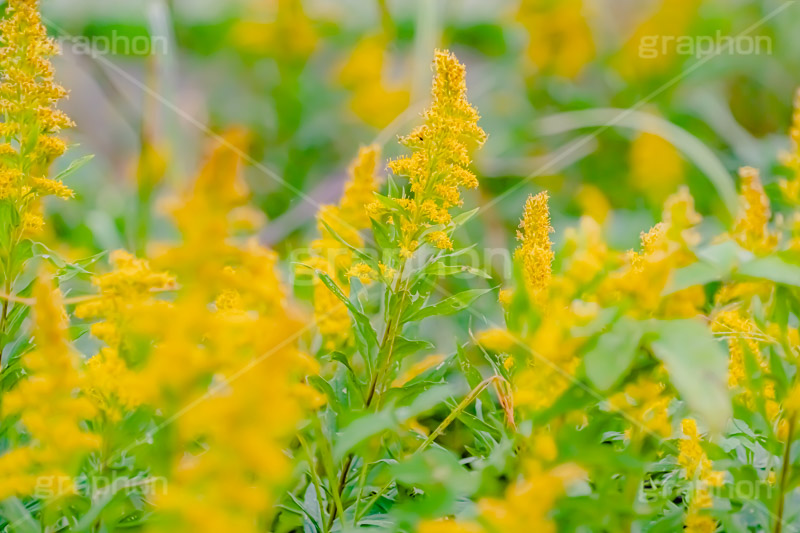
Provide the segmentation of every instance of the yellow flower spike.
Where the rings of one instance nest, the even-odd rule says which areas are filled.
[[[673,397],[665,393],[665,385],[661,382],[657,381],[650,377],[642,376],[635,382],[627,384],[623,391],[612,396],[609,401],[612,408],[626,414],[628,418],[637,422],[636,427],[629,428],[629,437],[647,437],[649,432],[664,438],[668,438],[672,432],[671,425],[668,414],[668,407]]]
[[[549,235],[553,230],[550,224],[548,201],[548,195],[545,191],[528,197],[517,238],[522,243],[515,252],[515,259],[521,262],[526,286],[533,301],[538,305],[542,305],[552,277],[551,267],[553,259],[552,243]]]
[[[59,52],[54,40],[48,37],[38,10],[38,2],[34,0],[10,0],[7,5],[6,16],[0,23],[0,69],[3,73],[3,79],[0,85],[0,112],[6,115],[0,131],[2,139],[2,154],[17,157],[0,159],[0,196],[6,198],[11,197],[20,203],[17,207],[24,212],[30,200],[23,198],[23,189],[34,183],[34,198],[49,194],[56,194],[62,197],[71,197],[67,190],[61,183],[49,186],[42,183],[46,178],[35,177],[46,173],[53,160],[65,152],[66,144],[55,136],[62,129],[70,127],[74,124],[65,114],[54,107],[68,93],[53,80],[53,69],[48,59]]]
[[[479,345],[488,350],[499,353],[508,353],[515,347],[516,341],[512,333],[505,329],[494,328],[479,332],[477,336],[477,341]]]
[[[339,205],[323,205],[317,215],[317,225],[321,238],[312,243],[311,266],[325,273],[336,282],[344,293],[348,294],[349,277],[357,277],[365,284],[373,280],[375,274],[365,263],[353,265],[353,253],[331,234],[331,229],[348,243],[357,247],[363,246],[363,239],[359,232],[371,226],[368,207],[374,200],[374,194],[378,188],[377,170],[380,152],[376,145],[360,148],[358,156],[350,166],[350,177]],[[351,335],[350,318],[345,305],[315,276],[313,281],[314,297],[314,315],[319,329],[325,338],[325,346],[333,349],[347,342]]]
[[[450,52],[437,50],[434,59],[434,78],[432,92],[432,103],[423,115],[424,123],[401,139],[401,143],[413,150],[411,155],[398,158],[388,165],[394,174],[408,177],[413,198],[406,203],[408,214],[402,225],[403,237],[402,253],[409,256],[415,250],[419,232],[424,225],[447,224],[452,219],[448,209],[462,204],[460,188],[468,189],[477,187],[477,177],[469,170],[471,150],[485,141],[487,134],[477,125],[479,115],[466,99],[465,67]]]
[[[23,355],[22,362],[28,373],[12,390],[5,393],[3,400],[3,416],[18,415],[30,436],[30,444],[0,457],[0,471],[10,475],[0,485],[0,497],[26,494],[18,491],[31,488],[26,480],[35,478],[39,475],[48,475],[67,467],[76,471],[62,471],[65,477],[70,478],[78,474],[77,468],[89,453],[100,445],[98,437],[81,429],[83,421],[93,417],[96,412],[90,400],[78,392],[86,383],[80,357],[73,349],[69,340],[67,315],[61,303],[61,294],[45,274],[40,274],[33,291],[34,303],[34,350]]]
[[[717,487],[722,485],[725,473],[712,470],[712,464],[701,447],[702,438],[699,434],[695,420],[688,418],[682,421],[681,427],[685,438],[680,441],[679,448],[678,464],[682,467],[685,478],[693,482],[689,502],[685,523],[685,531],[692,531],[698,533],[715,531],[717,526],[716,521],[701,512],[712,506],[712,499],[706,487]]]
[[[506,309],[509,307],[513,298],[513,290],[508,288],[500,290],[498,294],[498,302]]]
[[[739,172],[741,181],[740,210],[734,223],[733,235],[738,243],[745,248],[755,253],[768,253],[776,248],[778,237],[768,228],[771,217],[770,204],[765,192],[757,169],[750,167],[742,167]]]
[[[781,163],[789,168],[793,174],[789,179],[783,178],[779,180],[779,186],[786,201],[793,205],[800,205],[800,87],[795,92],[792,122],[789,132],[790,146],[790,150],[779,155]]]
[[[409,93],[405,83],[393,83],[385,78],[384,73],[388,57],[389,39],[384,35],[374,35],[362,38],[356,45],[339,71],[339,80],[343,86],[351,91],[350,107],[355,114],[369,125],[379,128],[386,126],[408,107]]]
[[[370,217],[365,207],[374,201],[374,194],[378,189],[379,182],[376,174],[380,157],[380,150],[377,144],[359,148],[358,158],[351,164],[349,172],[351,177],[345,188],[343,196],[340,202],[340,216],[349,224],[358,230],[370,228]]]

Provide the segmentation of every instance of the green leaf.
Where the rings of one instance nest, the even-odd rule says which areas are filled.
[[[723,277],[720,272],[719,268],[711,264],[704,262],[697,262],[676,270],[673,274],[668,284],[663,291],[662,296],[666,296],[696,285],[704,285],[719,280]]]
[[[424,307],[416,311],[410,313],[402,319],[405,322],[418,321],[431,316],[448,316],[464,309],[480,297],[494,289],[489,289],[472,289],[464,291],[440,301],[435,304]]]
[[[431,350],[435,347],[432,343],[422,340],[410,340],[400,336],[397,336],[394,341],[394,345],[392,355],[393,360],[397,362],[401,361],[405,357],[419,352]]]
[[[349,243],[342,237],[328,224],[324,220],[320,219],[320,221],[331,235],[340,243],[355,254],[359,258],[375,270],[379,272],[379,265],[377,260],[372,256],[366,253]]]
[[[600,335],[595,345],[584,355],[584,364],[587,377],[599,390],[606,391],[612,388],[624,375],[631,367],[644,332],[639,322],[622,316],[607,332]]]
[[[69,176],[81,168],[90,161],[94,158],[94,155],[86,155],[75,160],[71,162],[69,166],[58,174],[53,178],[58,181],[62,181]]]
[[[714,432],[721,432],[732,413],[730,397],[727,384],[727,357],[721,346],[714,338],[706,325],[699,321],[689,319],[677,320],[654,321],[650,330],[658,336],[649,344],[653,352],[664,364],[668,372],[672,383],[692,410],[698,414]]]
[[[379,194],[380,193],[374,193],[375,196],[379,203],[380,203],[386,208],[390,211],[397,212],[407,213],[408,211],[393,198]]]
[[[378,247],[382,250],[387,250],[395,248],[392,238],[392,229],[386,224],[372,218],[371,223],[373,236]]]
[[[491,275],[480,269],[464,265],[447,265],[437,261],[432,263],[425,268],[425,272],[431,275],[443,277],[465,274],[476,276],[485,279],[491,279]]]
[[[7,250],[10,246],[12,236],[14,229],[18,227],[20,221],[20,217],[16,208],[10,200],[2,200],[0,203],[0,246],[3,250]]]
[[[800,265],[790,263],[786,261],[778,255],[771,255],[764,257],[759,257],[741,265],[737,272],[741,275],[769,280],[780,284],[795,286],[800,286]]]
[[[469,211],[461,213],[453,217],[451,223],[452,225],[457,227],[466,223],[478,213],[481,207],[477,207]]]
[[[342,301],[351,313],[359,328],[366,337],[370,345],[377,347],[378,343],[376,334],[369,320],[352,302],[343,292],[333,279],[326,273],[320,270],[316,270],[316,273],[329,290]]]
[[[314,494],[312,502],[302,501],[290,491],[286,491],[288,495],[302,512],[304,522],[308,521],[308,522],[314,529],[314,531],[321,532],[322,530],[317,521],[317,517],[319,514],[319,510],[314,506],[317,505],[316,498]],[[308,488],[313,492],[313,488],[310,484]]]
[[[68,263],[57,253],[44,244],[43,243],[34,241],[32,245],[33,254],[52,263],[56,267],[60,269],[64,268]]]
[[[371,437],[390,429],[400,427],[404,422],[425,412],[435,407],[450,397],[461,393],[461,388],[451,384],[443,384],[431,388],[421,393],[407,406],[400,407],[389,405],[377,413],[367,415],[356,420],[346,427],[335,440],[334,453],[334,460],[338,462],[357,445]]]
[[[698,250],[696,255],[700,259],[717,268],[719,272],[729,272],[740,262],[743,257],[747,255],[747,252],[734,242],[729,240],[718,244],[714,244]]]
[[[2,515],[9,522],[8,530],[17,533],[40,533],[42,528],[33,517],[29,511],[17,497],[10,497],[3,501],[0,505],[2,509]]]

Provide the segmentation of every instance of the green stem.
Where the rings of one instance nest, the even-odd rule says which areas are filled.
[[[325,511],[322,499],[321,482],[316,471],[315,461],[307,442],[300,434],[298,438],[304,450],[309,461],[309,468],[311,480],[314,487],[319,508],[321,526],[323,529],[323,533],[328,533],[329,527],[324,519]]]
[[[444,431],[487,387],[496,380],[501,379],[500,376],[494,375],[484,380],[475,387],[458,405],[455,409],[451,411],[448,415],[430,435],[425,440],[414,453],[414,455],[424,450],[440,436]]]
[[[784,505],[785,496],[786,492],[788,479],[791,467],[791,449],[797,418],[797,413],[792,413],[791,417],[789,418],[787,436],[783,457],[779,485],[779,492],[774,533],[781,533],[783,525]]]
[[[338,512],[343,530],[345,527],[343,507],[339,491],[334,489],[337,485],[334,467],[333,455],[326,445],[320,445],[320,450],[323,462],[330,486],[334,504],[334,509]],[[311,416],[319,435],[320,443],[328,443],[318,416]],[[335,513],[332,511],[330,523],[335,519]]]
[[[484,380],[475,387],[448,415],[412,454],[412,456],[422,452],[440,436],[449,425],[494,381],[502,379],[500,376],[494,375]],[[393,482],[390,481],[371,497],[362,511],[360,515],[356,512],[355,523],[357,524],[379,499],[391,486]]]
[[[403,290],[400,301],[388,322],[378,350],[379,357],[386,350],[388,344],[388,352],[379,365],[371,380],[365,403],[368,409],[377,397],[379,386],[382,390],[382,378],[389,368],[397,330],[403,311],[406,291]],[[340,499],[346,487],[348,474],[354,458],[353,454],[349,454],[345,460],[336,488],[332,490]],[[393,290],[394,294],[398,294],[402,281],[407,262],[404,258]],[[329,526],[336,519],[337,508],[331,507],[330,512]]]

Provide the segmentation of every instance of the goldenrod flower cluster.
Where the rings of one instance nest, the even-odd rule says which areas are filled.
[[[717,527],[716,521],[710,516],[703,514],[704,510],[712,507],[712,500],[707,488],[721,486],[724,479],[724,473],[712,470],[712,465],[701,445],[702,440],[698,433],[697,425],[694,419],[684,419],[680,425],[685,438],[680,441],[678,463],[683,469],[684,477],[691,482],[692,488],[689,497],[689,503],[684,530],[694,533],[713,533]]]
[[[40,229],[43,223],[35,205],[36,198],[52,194],[66,199],[73,196],[72,191],[62,183],[46,177],[50,164],[65,151],[66,145],[57,135],[60,130],[73,126],[72,121],[56,107],[57,102],[67,95],[66,90],[53,81],[53,70],[48,58],[59,52],[56,43],[47,36],[35,0],[12,0],[8,4],[5,18],[0,23],[0,70],[2,74],[0,85],[0,110],[6,119],[0,125],[0,199],[8,199],[18,214],[20,222],[15,229],[18,234],[15,241],[20,238],[19,232],[34,233]]]
[[[403,248],[406,254],[413,253],[424,228],[433,225],[446,225],[451,221],[450,208],[461,205],[460,188],[472,189],[478,185],[475,175],[469,170],[471,149],[485,141],[486,134],[477,124],[479,115],[466,99],[465,67],[449,52],[437,51],[434,60],[434,80],[432,92],[432,106],[425,111],[423,124],[401,139],[402,144],[412,149],[412,155],[393,160],[388,166],[394,174],[409,177],[411,195],[399,202],[403,208],[401,220],[397,223],[402,234]],[[451,247],[449,239],[434,231],[429,238],[433,245],[439,248],[447,249]],[[372,211],[381,211],[377,206]]]
[[[31,494],[42,479],[62,480],[56,487],[69,492],[74,491],[74,484],[81,471],[81,464],[86,455],[101,445],[101,438],[88,430],[87,422],[96,415],[95,407],[85,393],[88,378],[79,355],[71,346],[67,332],[67,316],[61,302],[61,294],[46,277],[43,273],[35,288],[35,326],[33,337],[36,348],[24,356],[22,363],[27,374],[14,389],[4,395],[2,413],[4,417],[19,416],[30,441],[0,456],[0,472],[4,473],[0,486],[0,500],[10,496]],[[50,493],[49,497],[58,497],[64,494]]]
[[[370,281],[375,274],[369,266],[362,263],[354,264],[353,254],[342,241],[351,246],[362,247],[365,242],[360,232],[370,227],[370,220],[366,207],[374,201],[374,194],[378,188],[376,173],[380,156],[379,148],[373,145],[361,148],[349,171],[350,179],[345,186],[344,193],[338,205],[327,205],[322,207],[317,216],[317,226],[321,237],[312,243],[312,255],[309,265],[330,276],[338,284],[345,294],[349,294],[349,278],[356,277],[365,282]],[[314,280],[314,312],[317,325],[328,347],[335,347],[347,341],[350,336],[350,318],[345,305],[315,275]]]
[[[549,234],[553,231],[549,220],[548,196],[545,191],[534,196],[529,197],[524,208],[523,217],[516,237],[521,243],[515,253],[515,258],[522,263],[526,286],[533,300],[540,301],[545,297],[550,284],[551,274],[551,266],[553,258],[552,245]]]

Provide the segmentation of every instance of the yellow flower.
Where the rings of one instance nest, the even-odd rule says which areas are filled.
[[[693,482],[689,502],[689,506],[685,523],[687,531],[702,532],[712,532],[716,530],[716,522],[710,517],[700,512],[712,506],[712,499],[706,487],[718,487],[722,485],[724,478],[724,473],[712,470],[712,464],[703,450],[700,444],[702,440],[698,433],[696,422],[692,419],[683,419],[681,427],[685,438],[680,441],[678,463],[683,469],[684,477]]]
[[[668,414],[668,408],[671,401],[671,396],[665,393],[665,384],[645,376],[639,378],[636,382],[627,384],[622,392],[617,393],[609,399],[612,408],[626,414],[628,418],[634,420],[638,425],[632,428],[629,434],[642,437],[646,436],[641,430],[645,432],[651,432],[662,438],[667,438],[671,435],[672,430]]]
[[[27,377],[19,382],[16,387],[5,394],[3,400],[3,416],[18,415],[30,438],[30,443],[0,457],[0,471],[10,475],[0,485],[0,498],[29,494],[37,477],[55,476],[73,478],[79,473],[80,464],[90,452],[98,447],[100,442],[97,436],[88,432],[82,427],[85,421],[92,418],[96,412],[91,402],[79,392],[86,383],[80,356],[73,350],[67,335],[67,316],[61,304],[61,294],[44,275],[40,275],[34,288],[34,350],[24,355],[22,362],[27,371]]]
[[[356,45],[339,72],[339,80],[345,88],[351,91],[350,106],[354,113],[368,124],[378,128],[383,128],[396,118],[409,104],[409,92],[404,83],[386,79],[384,72],[387,68],[389,42],[385,35],[375,35],[362,38]]]
[[[595,48],[593,36],[584,12],[587,7],[582,0],[564,0],[557,2],[538,0],[522,0],[516,19],[525,27],[528,34],[527,55],[540,71],[551,72],[563,77],[576,78],[584,68],[595,56]]]
[[[234,25],[230,34],[234,45],[247,54],[261,54],[287,61],[304,60],[315,51],[319,37],[312,21],[304,11],[302,0],[278,0],[274,2],[248,2],[251,12]]]
[[[375,200],[374,194],[378,189],[379,182],[376,174],[380,157],[380,149],[376,144],[364,147],[360,147],[357,157],[350,167],[350,180],[345,186],[343,197],[340,202],[339,215],[350,225],[359,230],[369,228],[371,223],[366,207]]]
[[[792,124],[789,131],[790,145],[790,150],[780,155],[781,163],[786,166],[791,170],[793,175],[788,179],[783,178],[779,180],[779,185],[784,197],[790,204],[795,205],[800,204],[800,89],[797,89],[794,100],[794,108],[792,118]]]
[[[317,224],[321,237],[312,243],[312,256],[309,262],[312,267],[325,273],[339,286],[343,293],[349,294],[349,277],[358,277],[364,283],[371,282],[375,273],[365,264],[353,265],[353,253],[333,236],[331,229],[352,246],[361,247],[364,241],[359,232],[371,226],[367,206],[373,202],[378,185],[376,174],[380,152],[376,145],[360,148],[358,156],[350,168],[350,179],[345,186],[344,194],[339,205],[327,205],[322,207],[317,216]],[[313,280],[314,312],[317,325],[324,338],[325,347],[332,349],[346,343],[351,336],[350,319],[346,306],[315,276]]]
[[[514,337],[510,332],[504,329],[494,328],[488,330],[482,331],[478,334],[477,339],[478,343],[483,347],[488,350],[499,353],[509,352],[516,344]]]
[[[683,160],[677,149],[669,142],[662,137],[652,133],[642,133],[634,139],[629,153],[630,175],[630,183],[634,188],[647,196],[652,202],[659,203],[684,180],[684,170]]]
[[[702,479],[708,475],[711,471],[712,466],[700,444],[701,440],[699,436],[697,426],[695,420],[687,418],[682,421],[681,426],[683,434],[686,438],[681,441],[679,445],[679,453],[678,462],[684,470],[684,474],[686,478],[691,480],[697,478]]]
[[[601,224],[607,219],[611,211],[611,206],[606,196],[599,187],[589,184],[583,184],[579,188],[575,198],[583,214],[593,219]]]
[[[217,147],[173,212],[182,240],[166,248],[153,262],[173,275],[151,270],[148,262],[120,252],[111,257],[116,270],[96,278],[101,298],[83,304],[81,315],[102,317],[112,324],[111,349],[100,352],[91,372],[91,388],[124,414],[144,403],[157,414],[156,422],[169,420],[170,430],[151,435],[165,459],[150,467],[154,475],[167,478],[170,489],[152,500],[159,518],[150,526],[157,531],[233,530],[253,533],[272,509],[292,468],[285,451],[307,409],[320,405],[320,396],[303,384],[300,378],[317,371],[315,362],[298,350],[296,339],[302,334],[302,317],[286,302],[285,291],[275,270],[276,256],[252,239],[236,240],[229,215],[245,201],[248,191],[236,174],[240,157],[228,143]],[[157,294],[160,287],[173,289],[166,299]],[[113,389],[133,383],[132,392]],[[122,360],[135,354],[137,364]]]
[[[675,269],[686,266],[695,260],[691,247],[699,241],[695,226],[702,220],[694,209],[693,200],[686,187],[682,187],[679,191],[666,200],[662,216],[663,220],[641,236],[641,252],[630,251],[626,256],[622,270],[614,273],[606,279],[597,294],[609,303],[621,298],[626,298],[635,303],[630,312],[646,315],[659,312],[663,315],[691,316],[700,310],[692,307],[702,305],[704,297],[692,291],[676,293],[664,298],[662,293]]]
[[[460,188],[477,188],[477,177],[469,170],[471,148],[484,142],[486,134],[477,124],[479,115],[466,99],[465,67],[451,53],[438,50],[434,59],[434,75],[431,106],[425,111],[423,124],[401,139],[402,144],[412,149],[412,155],[399,158],[390,163],[389,167],[395,174],[408,177],[413,198],[407,199],[400,226],[403,233],[402,245],[409,253],[414,251],[413,242],[417,240],[422,226],[434,224],[447,224],[451,219],[449,208],[461,205]]]
[[[453,245],[452,241],[449,236],[445,232],[441,231],[435,231],[428,234],[427,239],[434,247],[443,250],[453,250]]]
[[[759,254],[767,253],[775,249],[778,240],[777,236],[768,228],[771,217],[770,205],[759,176],[758,170],[751,167],[742,167],[739,172],[741,182],[740,209],[733,226],[733,236],[740,245],[753,252]]]
[[[553,533],[557,531],[555,523],[549,515],[558,499],[564,492],[566,484],[574,479],[583,475],[582,471],[573,465],[564,465],[545,472],[537,463],[531,463],[528,468],[529,471],[523,480],[513,484],[508,488],[503,500],[489,498],[481,500],[478,505],[481,519],[487,523],[489,531],[500,531],[514,533],[534,531],[538,533]]]
[[[662,74],[668,71],[676,61],[677,55],[674,39],[670,47],[667,39],[656,40],[652,47],[643,53],[643,47],[646,43],[653,42],[653,36],[674,36],[679,37],[685,35],[701,3],[701,0],[661,0],[654,11],[632,32],[628,32],[630,37],[623,47],[618,58],[617,65],[622,75],[629,79],[633,80]],[[642,5],[643,10],[651,7]]]
[[[549,235],[553,230],[550,224],[548,201],[548,194],[543,191],[534,196],[530,195],[525,205],[523,218],[520,224],[520,229],[517,233],[517,238],[521,243],[515,253],[515,259],[522,264],[526,287],[533,301],[538,305],[542,304],[550,285],[550,280],[552,275],[551,268],[553,257],[552,244]]]
[[[40,195],[55,194],[62,197],[71,197],[71,191],[57,181],[47,185],[47,178],[43,178],[53,160],[65,151],[66,144],[55,136],[60,130],[73,125],[71,120],[54,106],[68,93],[53,80],[53,69],[48,58],[58,53],[57,44],[48,37],[35,0],[9,0],[6,10],[6,16],[0,23],[0,70],[3,74],[0,90],[0,110],[6,117],[0,128],[3,155],[0,159],[0,197],[14,199],[17,208],[24,213],[31,201]],[[29,190],[33,193],[33,197],[24,195]]]

